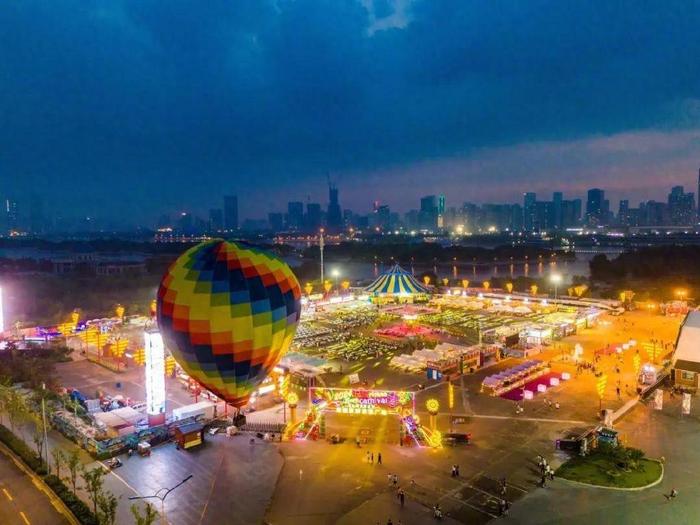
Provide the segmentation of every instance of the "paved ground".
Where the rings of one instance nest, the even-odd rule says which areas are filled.
[[[5,525],[63,525],[69,522],[54,508],[46,495],[34,485],[32,479],[16,466],[11,459],[0,452],[0,524]]]
[[[568,523],[572,524],[611,523],[619,524],[656,523],[696,524],[700,515],[700,485],[697,481],[697,467],[700,463],[700,450],[697,446],[697,437],[700,430],[700,418],[694,415],[681,417],[679,400],[670,400],[667,393],[663,412],[658,412],[647,406],[640,404],[617,426],[628,445],[641,448],[646,451],[649,457],[665,457],[665,477],[660,485],[641,492],[624,492],[601,489],[574,487],[564,481],[555,481],[545,489],[539,489],[531,493],[512,509],[511,517],[505,522],[526,524],[533,523]],[[679,496],[675,501],[667,502],[663,495],[669,493],[674,486],[679,492]],[[691,409],[691,413],[698,413],[698,409]]]
[[[121,487],[121,492],[142,495],[152,495],[161,488],[173,486],[191,474],[193,478],[180,488],[170,494],[165,503],[167,520],[172,524],[185,525],[236,523],[259,523],[270,500],[283,460],[275,446],[258,440],[254,445],[250,444],[247,436],[227,437],[223,435],[208,436],[206,445],[190,451],[177,450],[172,443],[156,447],[150,457],[121,457],[124,465],[108,476],[108,484],[116,491]],[[127,516],[120,515],[119,524],[131,523]]]

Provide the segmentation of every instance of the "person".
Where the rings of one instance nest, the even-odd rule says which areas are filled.
[[[442,519],[442,512],[438,503],[433,507],[434,513],[434,517],[437,519]]]
[[[404,505],[405,499],[405,494],[403,489],[399,489],[399,498],[401,507],[405,506]]]
[[[381,452],[378,452],[377,459],[377,464],[380,465],[382,464],[382,457]]]
[[[552,468],[548,466],[548,476],[551,482],[552,481],[554,480],[554,472]]]
[[[373,464],[374,464],[374,455],[373,451],[370,455],[370,463]]]
[[[456,477],[459,477],[460,475],[460,469],[459,465],[456,465]]]
[[[676,498],[678,494],[678,491],[674,488],[673,487],[671,491],[668,495],[664,495],[664,496],[668,502]]]
[[[394,473],[392,480],[394,486],[395,488],[398,484],[398,476],[395,474]]]
[[[619,386],[617,386],[616,389],[617,398],[620,399],[621,397],[621,390]]]
[[[504,499],[500,499],[499,502],[498,507],[499,505],[499,516],[503,516],[505,512],[505,501]]]
[[[356,440],[356,445],[359,449],[360,447],[360,440],[359,436],[356,436],[355,442]]]
[[[387,525],[393,525],[393,522],[391,518],[389,518],[387,522]]]
[[[366,457],[367,463],[370,463],[370,451],[367,451],[366,453]]]
[[[557,411],[560,407],[560,406],[559,402],[556,402],[555,405],[555,409],[557,409]]]
[[[507,516],[509,512],[510,504],[507,500],[505,500],[504,509],[504,515]]]
[[[546,477],[544,473],[543,473],[541,477],[540,484],[541,487],[546,487]]]
[[[451,477],[456,477],[456,466],[454,463],[451,468]]]

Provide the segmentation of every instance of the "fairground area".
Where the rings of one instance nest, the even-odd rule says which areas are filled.
[[[293,346],[240,415],[193,382],[165,354],[165,429],[196,424],[196,440],[157,430],[143,409],[150,378],[144,372],[142,327],[114,325],[103,346],[84,334],[67,337],[74,348],[70,361],[57,365],[59,380],[76,406],[60,411],[60,424],[50,431],[50,446],[72,448],[71,440],[84,446],[80,457],[88,466],[116,455],[123,465],[107,473],[104,486],[124,501],[176,485],[192,473],[186,488],[161,506],[170,523],[193,525],[224,520],[233,511],[248,523],[295,524],[431,523],[437,507],[444,523],[485,523],[500,517],[517,522],[519,516],[532,516],[532,507],[551,505],[551,496],[571,503],[557,506],[558,519],[578,518],[578,505],[590,516],[595,508],[585,503],[589,491],[557,478],[542,488],[537,456],[541,456],[555,469],[570,456],[567,447],[604,426],[617,429],[619,441],[644,447],[649,455],[672,457],[680,452],[649,444],[648,426],[629,423],[644,418],[651,422],[664,416],[638,401],[665,375],[683,317],[639,309],[620,314],[615,303],[563,300],[480,289],[428,296],[409,301],[373,301],[364,296],[340,296],[334,301],[308,301]],[[637,497],[648,505],[664,503],[641,492],[611,497],[611,505]],[[116,523],[132,523],[129,505],[118,505]],[[147,455],[124,453],[144,441],[151,443]],[[230,490],[255,496],[229,499]],[[681,424],[697,424],[693,418]]]

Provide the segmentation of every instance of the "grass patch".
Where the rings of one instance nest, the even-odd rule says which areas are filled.
[[[612,458],[603,454],[594,453],[586,457],[575,457],[566,462],[556,471],[556,475],[565,479],[606,487],[627,488],[636,488],[648,485],[659,479],[663,468],[658,462],[646,459],[641,459],[635,469],[625,470]]]

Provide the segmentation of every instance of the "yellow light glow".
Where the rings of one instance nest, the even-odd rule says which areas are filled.
[[[432,398],[426,401],[426,406],[427,410],[431,413],[437,413],[439,410],[439,403],[437,399]]]

